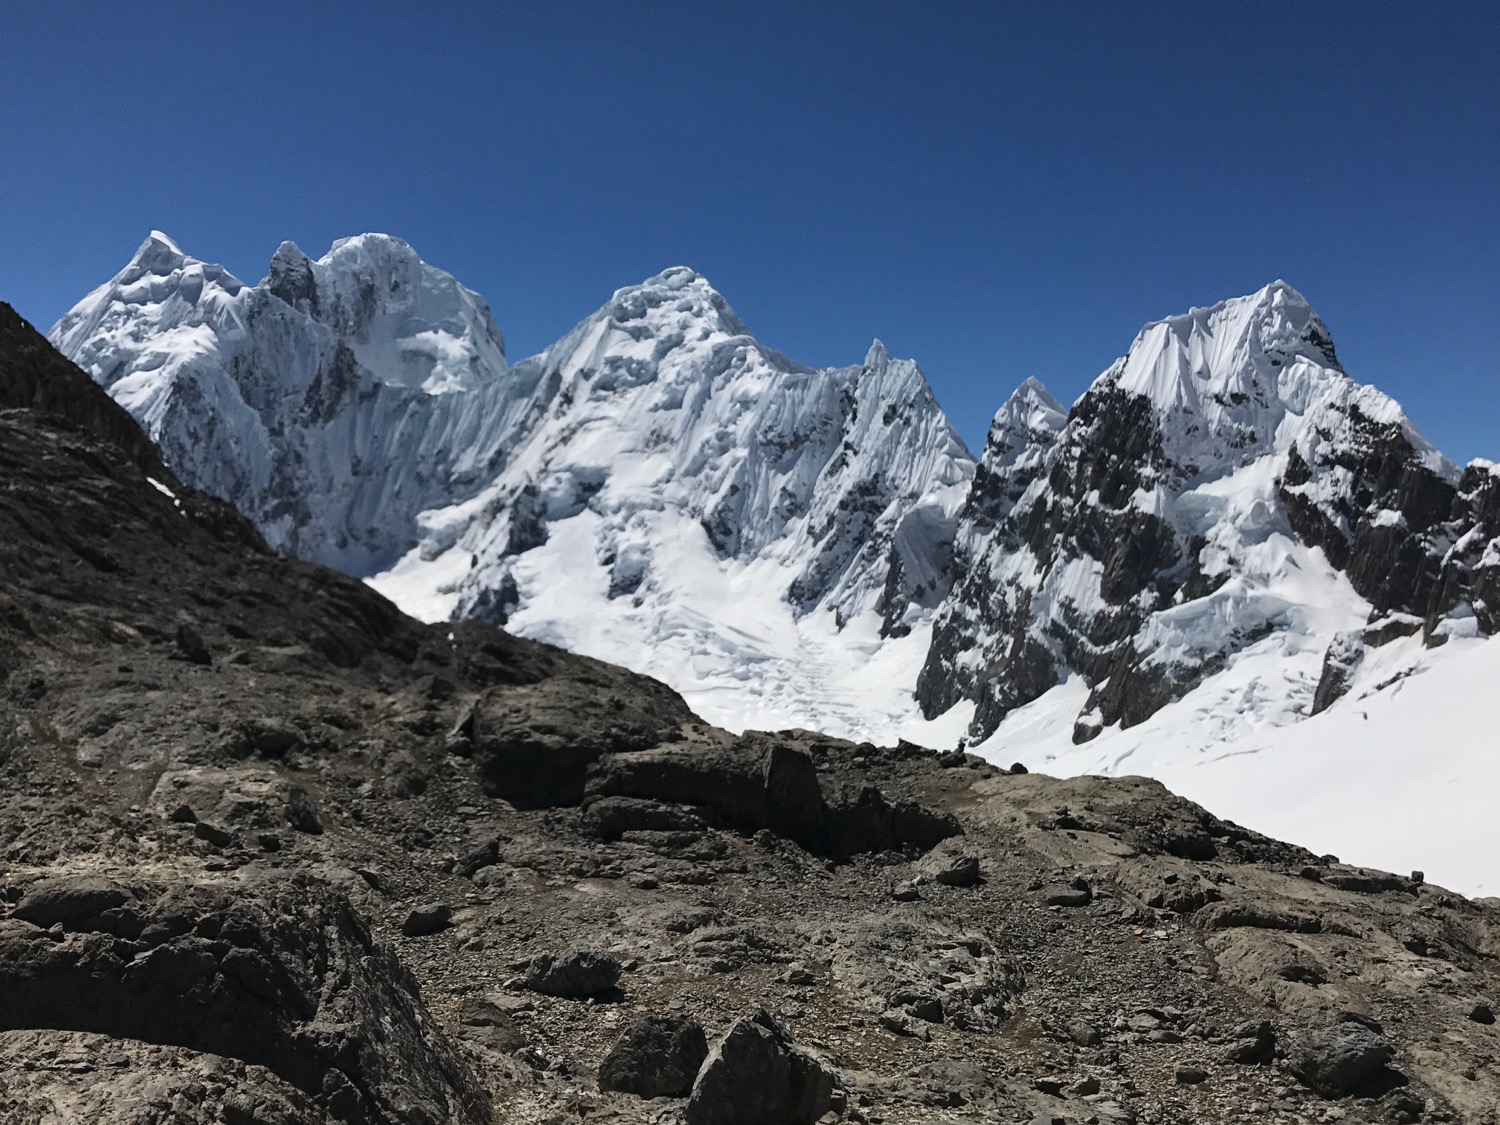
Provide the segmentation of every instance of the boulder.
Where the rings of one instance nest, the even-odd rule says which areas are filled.
[[[446,902],[432,902],[414,908],[407,916],[401,927],[403,935],[410,937],[425,936],[439,932],[447,928],[451,921],[452,909]]]
[[[1075,878],[1068,885],[1048,887],[1044,894],[1045,905],[1069,908],[1080,908],[1088,906],[1092,901],[1092,890],[1088,882],[1080,876]]]
[[[1069,1038],[1079,1046],[1088,1047],[1095,1047],[1100,1045],[1104,1039],[1098,1028],[1088,1021],[1080,1019],[1073,1019],[1067,1023],[1065,1030]]]
[[[130,893],[107,879],[90,876],[64,876],[42,880],[29,887],[14,909],[12,916],[45,928],[58,923],[69,929],[80,923],[99,918],[108,911],[124,906],[132,899]]]
[[[698,1075],[685,1109],[687,1125],[811,1125],[830,1109],[837,1077],[820,1061],[799,1047],[785,1027],[763,1010],[754,1016],[739,1020],[713,1048]]]
[[[201,634],[192,626],[184,623],[176,627],[175,642],[179,658],[198,665],[209,665],[212,661],[210,652]]]
[[[254,755],[277,760],[305,747],[305,740],[300,730],[288,722],[278,718],[257,717],[242,720],[231,736],[226,748],[229,754],[237,759]]]
[[[647,1098],[684,1096],[689,1093],[708,1052],[706,1034],[697,1022],[685,1016],[646,1016],[637,1020],[625,1029],[600,1065],[598,1082],[601,1089],[624,1092]]]
[[[286,818],[290,826],[297,831],[309,834],[320,835],[325,830],[316,805],[307,790],[300,786],[294,786],[289,789],[287,799]]]
[[[1258,1065],[1269,1063],[1275,1055],[1276,1037],[1272,1025],[1266,1021],[1247,1021],[1235,1026],[1230,1033],[1233,1041],[1223,1054],[1226,1062],[1239,1064]]]
[[[1290,1059],[1292,1072],[1309,1087],[1325,1095],[1338,1097],[1356,1093],[1372,1085],[1388,1064],[1394,1053],[1391,1044],[1380,1034],[1364,1023],[1346,1020],[1335,1025],[1306,1034],[1297,1041]]]
[[[951,887],[970,887],[976,885],[981,878],[980,863],[978,857],[969,852],[950,847],[935,850],[926,856],[918,865],[918,873],[934,882]]]
[[[570,950],[557,954],[542,954],[532,959],[523,978],[523,987],[541,994],[574,999],[585,999],[609,992],[617,986],[622,972],[621,963],[609,954],[584,950]]]
[[[201,820],[195,824],[194,833],[198,838],[202,839],[216,847],[226,847],[234,841],[234,836],[231,831],[220,826]]]

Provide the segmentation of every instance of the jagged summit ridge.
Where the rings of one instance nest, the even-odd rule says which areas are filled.
[[[409,543],[412,514],[449,496],[447,478],[502,456],[530,394],[523,382],[507,378],[503,339],[482,299],[426,263],[402,240],[376,234],[346,240],[315,262],[290,245],[279,247],[264,283],[249,287],[222,267],[183,254],[168,238],[152,235],[127,267],[70,311],[49,334],[54,343],[132,412],[183,479],[239,505],[277,549],[359,573],[399,556]],[[463,409],[428,409],[434,397],[471,389]]]

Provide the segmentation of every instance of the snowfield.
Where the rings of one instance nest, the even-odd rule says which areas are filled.
[[[1464,638],[1430,650],[1413,637],[1377,649],[1350,693],[1327,711],[1307,719],[1286,702],[1310,697],[1318,666],[1276,643],[1246,654],[1230,668],[1135,728],[1109,728],[1090,743],[1072,744],[1072,720],[1087,690],[1076,678],[1014,713],[995,734],[971,750],[1002,766],[1017,762],[1051,775],[1148,775],[1226,819],[1348,862],[1404,873],[1421,869],[1429,881],[1471,896],[1500,896],[1500,831],[1495,814],[1500,778],[1500,645]]]

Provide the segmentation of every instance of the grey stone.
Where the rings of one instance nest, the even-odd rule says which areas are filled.
[[[1382,1072],[1393,1056],[1393,1047],[1383,1036],[1364,1024],[1347,1020],[1333,1026],[1309,1033],[1297,1041],[1290,1060],[1293,1073],[1313,1090],[1332,1096],[1342,1096],[1355,1093],[1368,1085]]]
[[[89,876],[64,877],[43,879],[32,885],[24,894],[13,911],[13,917],[44,927],[60,924],[66,926],[97,917],[106,911],[123,906],[131,900],[130,892],[107,880]]]
[[[1079,908],[1088,906],[1092,901],[1092,891],[1087,881],[1079,877],[1066,886],[1048,887],[1044,893],[1044,901],[1046,905],[1070,908]]]
[[[628,1025],[600,1064],[599,1088],[634,1094],[648,1099],[665,1096],[676,1097],[688,1094],[708,1053],[707,1039],[701,1025],[687,1016],[645,1016]]]
[[[919,873],[928,879],[941,884],[954,887],[972,887],[980,881],[981,869],[978,857],[968,852],[956,849],[950,845],[935,850],[921,860],[918,866]]]
[[[620,962],[609,954],[584,950],[570,950],[557,954],[542,954],[532,959],[523,978],[523,986],[531,991],[564,998],[583,999],[609,992],[617,986],[623,969]]]
[[[195,628],[187,624],[181,624],[176,628],[175,641],[178,652],[181,658],[198,665],[209,665],[213,659],[204,640]]]
[[[1265,1021],[1247,1021],[1235,1026],[1230,1033],[1233,1041],[1223,1054],[1226,1062],[1239,1064],[1258,1065],[1269,1063],[1274,1056],[1276,1047],[1276,1036],[1271,1024]]]
[[[409,937],[427,936],[447,928],[451,921],[452,909],[446,902],[432,902],[417,907],[410,912],[402,924],[402,933]]]
[[[768,1013],[763,1011],[737,1022],[713,1048],[698,1075],[685,1109],[687,1125],[811,1125],[830,1109],[837,1077],[820,1061],[799,1047],[785,1027]]]
[[[1070,1039],[1079,1046],[1090,1047],[1099,1046],[1102,1042],[1102,1034],[1095,1026],[1081,1019],[1075,1019],[1068,1022],[1065,1029]]]
[[[234,839],[232,832],[224,828],[202,821],[198,821],[195,826],[194,835],[217,847],[223,847],[229,845]]]
[[[307,790],[299,786],[292,786],[288,793],[286,815],[289,825],[297,831],[320,836],[325,830],[316,805]]]

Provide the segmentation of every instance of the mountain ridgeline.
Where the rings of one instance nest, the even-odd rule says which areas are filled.
[[[1322,658],[1322,672],[1295,705],[1304,714],[1332,705],[1370,647],[1419,632],[1428,643],[1495,631],[1500,593],[1500,472],[1484,461],[1460,470],[1430,447],[1391,399],[1345,375],[1323,322],[1287,284],[1151,324],[1069,411],[1031,379],[997,413],[977,463],[962,444],[914,362],[894,359],[877,340],[861,365],[814,370],[760,344],[704,277],[680,267],[623,290],[544,353],[512,364],[487,303],[397,239],[379,234],[341,240],[318,261],[283,243],[261,284],[248,285],[153,233],[123,271],[64,316],[49,337],[139,421],[178,478],[240,507],[274,548],[359,575],[424,619],[477,618],[665,678],[703,714],[729,725],[799,725],[857,738],[889,735],[901,706],[930,720],[958,714],[973,740],[990,736],[1011,712],[1076,676],[1090,688],[1073,738],[1139,722],[1271,640]],[[906,702],[877,715],[870,667]]]

